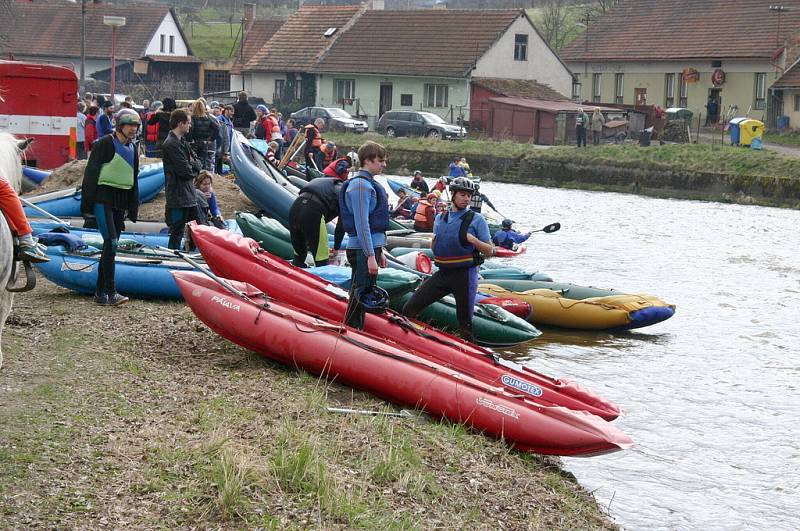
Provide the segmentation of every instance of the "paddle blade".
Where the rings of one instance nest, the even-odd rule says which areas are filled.
[[[546,233],[550,233],[558,231],[561,227],[560,223],[558,222],[551,224],[546,226],[541,230]]]

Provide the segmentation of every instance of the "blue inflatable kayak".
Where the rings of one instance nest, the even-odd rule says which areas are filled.
[[[58,217],[73,216],[80,216],[81,190],[74,187],[63,190],[24,198],[38,207]],[[165,180],[162,162],[143,166],[139,175],[139,197],[141,203],[152,202],[164,186]],[[28,217],[40,217],[41,213],[29,207],[24,207],[25,212]]]
[[[195,269],[182,261],[164,260],[159,258],[133,257],[117,255],[115,271],[116,288],[119,293],[133,298],[182,300],[180,292],[171,274],[172,271],[190,271]],[[88,247],[89,254],[67,251],[61,246],[47,247],[47,253],[50,258],[50,262],[34,264],[36,268],[45,278],[62,287],[84,294],[95,294],[100,253]]]

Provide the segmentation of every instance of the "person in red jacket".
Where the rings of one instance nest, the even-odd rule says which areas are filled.
[[[158,157],[157,145],[159,138],[160,121],[153,119],[157,111],[158,111],[163,107],[163,103],[160,101],[155,101],[152,105],[152,110],[147,112],[143,121],[146,125],[145,134],[145,138],[146,156],[151,157]]]
[[[348,176],[350,168],[353,166],[353,162],[349,156],[344,156],[333,161],[323,170],[323,174],[330,177],[337,177],[342,180],[346,180]]]
[[[85,148],[85,152],[88,157],[94,143],[98,139],[96,121],[99,109],[96,105],[92,105],[87,111],[86,115],[84,144]]]

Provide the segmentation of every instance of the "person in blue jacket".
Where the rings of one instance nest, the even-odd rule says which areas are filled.
[[[102,111],[96,122],[97,138],[99,139],[113,132],[112,115],[113,117],[113,103],[109,100],[107,100],[102,103],[101,111]]]
[[[502,220],[502,229],[496,232],[491,241],[497,246],[503,247],[509,249],[513,249],[515,245],[519,244],[526,241],[531,235],[531,231],[523,234],[512,228],[514,223],[513,220],[507,219]]]
[[[462,157],[455,157],[453,162],[450,163],[449,168],[449,176],[454,178],[459,177],[467,177],[466,172],[460,162]]]
[[[356,297],[356,291],[376,284],[379,265],[385,268],[386,260],[382,253],[382,248],[386,242],[386,233],[390,217],[387,193],[382,185],[373,178],[382,172],[385,167],[387,152],[383,146],[374,142],[368,141],[361,146],[358,151],[360,170],[342,185],[339,196],[341,224],[348,235],[347,258],[352,270],[351,277],[350,296],[345,318],[345,324],[363,330],[365,310]]]
[[[456,312],[462,338],[468,341],[473,341],[472,319],[478,283],[478,271],[484,255],[495,255],[487,222],[482,215],[473,211],[469,207],[471,197],[476,191],[474,183],[466,177],[459,177],[452,180],[449,188],[452,198],[451,209],[437,216],[434,222],[432,247],[435,262],[439,269],[419,287],[406,304],[401,313],[413,319],[426,307],[447,295],[452,294],[456,302]]]

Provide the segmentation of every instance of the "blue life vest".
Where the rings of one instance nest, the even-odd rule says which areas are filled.
[[[376,194],[377,204],[373,210],[369,213],[368,223],[372,233],[383,233],[388,230],[390,217],[388,202],[388,195],[382,185],[374,180],[369,172],[360,170],[354,177],[344,182],[339,193],[339,208],[342,225],[349,236],[353,237],[357,237],[354,215],[352,211],[347,205],[345,199],[345,195],[350,184],[357,179],[364,179],[369,182]]]
[[[436,224],[434,230],[435,238],[433,244],[434,263],[441,268],[466,268],[476,266],[483,262],[483,257],[472,244],[468,243],[466,239],[467,231],[475,215],[473,211],[467,210],[461,219],[461,223],[447,223],[450,211],[443,213],[440,223]]]
[[[494,244],[508,249],[513,249],[514,244],[514,240],[509,236],[509,231],[501,230],[496,232],[492,239]]]

